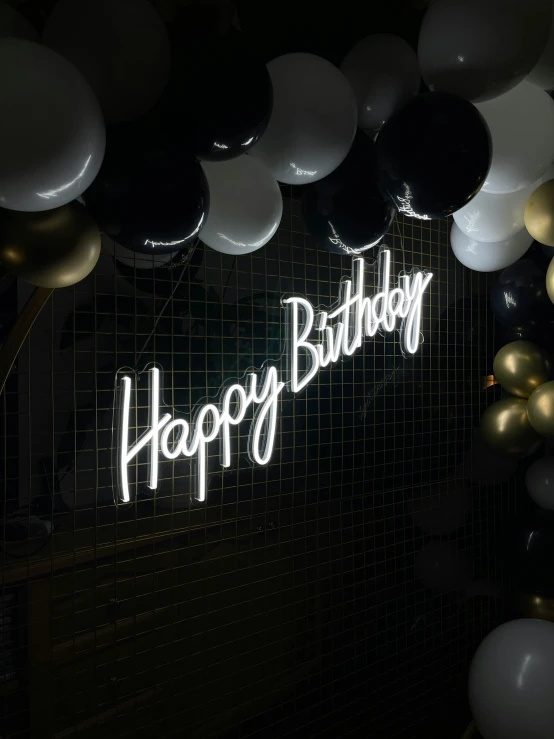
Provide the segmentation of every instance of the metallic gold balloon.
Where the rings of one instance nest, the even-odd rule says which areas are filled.
[[[551,261],[547,271],[546,280],[546,286],[548,295],[551,301],[554,303],[554,257]]]
[[[60,288],[75,284],[87,276],[93,269],[98,261],[101,245],[100,233],[94,220],[82,205],[76,201],[57,209],[39,212],[20,212],[8,210],[0,210],[0,261],[7,270],[31,284],[39,287]]]
[[[480,427],[484,443],[497,453],[512,456],[524,457],[534,452],[540,444],[540,437],[530,424],[527,414],[527,400],[520,398],[510,397],[498,401],[487,408],[482,417]]]
[[[521,609],[525,618],[535,618],[554,622],[554,598],[544,598],[543,596],[535,594],[523,594],[520,598],[520,603]]]
[[[551,379],[552,375],[552,365],[549,357],[540,347],[528,341],[514,341],[501,348],[494,359],[493,372],[496,379],[504,389],[513,395],[527,399],[537,387]]]
[[[524,213],[524,219],[525,225],[529,233],[536,241],[549,246],[554,246],[554,180],[549,180],[541,185],[532,193],[527,202]]]
[[[536,432],[544,436],[554,436],[554,381],[550,381],[540,386],[533,392],[529,398],[527,408],[527,413],[530,424]]]

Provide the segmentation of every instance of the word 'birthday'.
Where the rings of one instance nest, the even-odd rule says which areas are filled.
[[[152,365],[147,371],[149,387],[148,426],[139,438],[131,439],[131,412],[134,380],[130,374],[120,374],[116,390],[115,442],[117,457],[116,501],[124,503],[132,502],[132,487],[129,482],[129,468],[142,452],[147,452],[147,486],[154,491],[158,486],[160,459],[195,458],[196,500],[205,501],[207,492],[207,463],[211,444],[219,443],[219,462],[224,469],[232,464],[232,429],[243,421],[251,407],[253,412],[248,442],[248,453],[252,462],[259,465],[268,465],[274,451],[280,398],[284,392],[298,394],[315,378],[319,370],[355,353],[366,338],[398,330],[401,349],[407,355],[415,355],[420,345],[422,304],[423,296],[432,279],[432,273],[419,271],[399,276],[396,287],[390,288],[391,255],[389,250],[382,250],[378,259],[378,292],[370,298],[366,296],[365,259],[353,259],[352,279],[342,282],[338,305],[329,310],[315,310],[309,300],[301,297],[286,297],[282,302],[287,314],[285,378],[281,377],[282,369],[272,365],[257,373],[250,372],[238,383],[226,386],[222,391],[218,402],[207,403],[198,408],[191,422],[175,416],[173,410],[163,405],[160,369]]]

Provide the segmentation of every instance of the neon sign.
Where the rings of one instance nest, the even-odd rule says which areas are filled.
[[[207,491],[207,461],[209,446],[219,440],[219,462],[224,469],[232,464],[231,429],[243,422],[251,406],[253,414],[248,443],[248,456],[257,465],[268,465],[274,449],[277,427],[279,400],[283,393],[299,394],[316,376],[319,370],[355,353],[367,337],[399,330],[399,342],[404,355],[414,355],[419,347],[423,296],[432,279],[432,273],[418,271],[400,275],[394,288],[390,286],[391,252],[385,249],[378,256],[379,291],[372,298],[365,295],[365,259],[354,259],[351,279],[342,282],[338,305],[329,310],[316,310],[307,298],[285,297],[282,303],[287,312],[286,358],[283,379],[281,369],[272,364],[259,373],[249,372],[241,381],[223,388],[218,402],[207,403],[198,408],[191,422],[174,415],[174,410],[162,404],[161,369],[152,365],[146,370],[149,384],[148,427],[138,438],[131,440],[131,400],[134,382],[130,373],[118,373],[119,380],[116,384],[114,432],[116,502],[129,504],[133,499],[129,478],[129,467],[144,450],[148,453],[148,487],[154,491],[158,486],[160,454],[163,459],[192,458],[196,461],[196,500],[205,502]]]

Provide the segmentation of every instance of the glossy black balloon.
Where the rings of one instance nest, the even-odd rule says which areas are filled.
[[[491,288],[490,297],[492,310],[497,320],[505,326],[516,328],[520,326],[523,331],[537,329],[551,313],[551,305],[546,291],[545,270],[540,268],[534,261],[527,259],[521,259],[503,270]]]
[[[164,126],[173,140],[175,146],[190,151],[202,159],[217,161],[229,159],[245,153],[255,144],[266,129],[272,111],[273,91],[271,80],[265,64],[254,55],[240,33],[234,33],[222,39],[203,38],[195,43],[188,39],[173,48],[172,71],[169,83],[159,108]]]
[[[489,129],[483,117],[471,103],[455,95],[439,92],[421,94],[391,116],[381,130],[377,139],[377,149],[382,187],[391,197],[401,213],[425,220],[447,216],[458,210],[473,198],[483,185],[491,164],[492,147]]]
[[[319,244],[332,252],[344,255],[359,254],[377,244],[389,229],[396,213],[396,209],[390,200],[382,195],[379,189],[374,142],[363,132],[358,131],[349,154],[340,166],[329,176],[302,188],[302,209],[306,225]]]
[[[516,570],[519,589],[524,592],[533,592],[548,597],[554,597],[554,513],[541,511],[532,515],[516,534],[514,551],[516,559]]]
[[[126,142],[119,135],[109,138],[104,162],[96,179],[83,196],[86,206],[97,221],[101,229],[123,246],[138,252],[149,254],[160,254],[178,251],[196,239],[207,214],[209,206],[209,190],[201,165],[193,156],[173,150],[162,143],[155,147],[144,147],[131,136]]]

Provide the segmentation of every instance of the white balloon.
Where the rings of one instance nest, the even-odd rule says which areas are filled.
[[[496,242],[481,242],[471,238],[460,230],[454,222],[451,232],[451,245],[453,253],[460,262],[469,269],[480,272],[490,272],[505,268],[521,258],[534,241],[525,228],[508,239]]]
[[[39,42],[39,34],[33,26],[17,11],[10,6],[5,4],[0,4],[0,38],[4,38],[9,37],[22,39],[35,42]]]
[[[453,215],[454,220],[462,232],[472,239],[483,242],[495,242],[510,238],[525,228],[524,217],[525,206],[529,197],[542,182],[541,179],[526,187],[511,193],[491,193],[481,190],[468,204]]]
[[[341,65],[341,70],[353,88],[358,103],[358,126],[365,130],[379,130],[393,112],[406,103],[419,92],[421,79],[417,56],[409,44],[400,37],[390,34],[375,34],[367,37],[354,46],[347,54]]]
[[[207,178],[210,194],[210,205],[206,221],[200,232],[200,239],[214,250],[233,255],[246,254],[257,250],[267,243],[275,233],[281,220],[283,206],[281,193],[278,185],[273,176],[262,162],[247,155],[242,155],[234,159],[218,162],[201,161],[201,165]]]
[[[529,186],[542,176],[554,159],[554,102],[545,91],[525,81],[512,90],[490,101],[476,105],[488,124],[491,133],[493,148],[492,164],[483,188],[486,192],[497,193],[509,193]]]
[[[292,53],[273,59],[267,66],[272,80],[274,96],[273,110],[268,127],[259,141],[250,151],[250,155],[261,159],[279,182],[299,185],[322,179],[336,169],[346,157],[355,136],[357,120],[357,106],[352,88],[342,73],[326,59],[307,53]]]
[[[485,739],[552,739],[554,723],[554,701],[552,697],[554,682],[554,623],[536,619],[518,619],[504,624],[492,631],[482,642],[474,656],[469,675],[469,702],[477,727]]]
[[[536,504],[546,510],[550,510],[554,511],[554,456],[548,456],[537,460],[531,464],[526,473],[526,487],[529,494]]]
[[[100,107],[88,84],[76,68],[60,56],[38,44],[12,38],[0,40],[0,69],[9,70],[0,76],[0,198],[0,207],[21,211],[43,211],[57,208],[77,198],[94,181],[102,162],[105,149],[105,129]]]
[[[550,26],[550,30],[547,42],[543,50],[542,54],[537,63],[528,76],[527,81],[538,86],[544,90],[554,90],[554,2],[552,8],[553,17]]]
[[[170,43],[164,23],[150,3],[146,0],[59,0],[47,21],[42,42],[75,64],[89,82],[99,100],[107,122],[113,122],[133,120],[146,113],[158,102],[168,81],[170,66]]]
[[[551,18],[551,0],[434,0],[425,15],[419,35],[418,55],[423,77],[430,89],[454,93],[473,101],[486,101],[504,93],[516,86],[535,65],[546,42]]]

